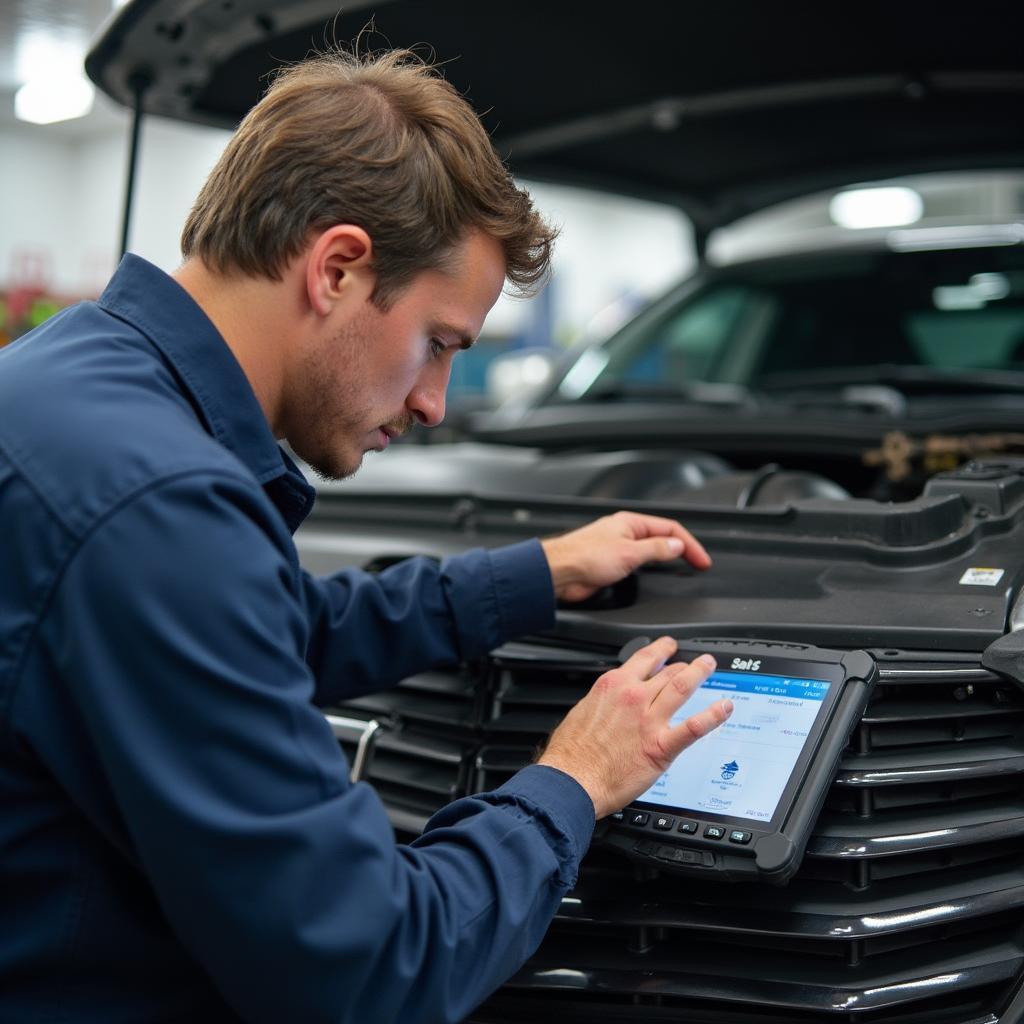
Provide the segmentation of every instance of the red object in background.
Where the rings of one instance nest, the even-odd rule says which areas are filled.
[[[35,300],[45,294],[45,290],[41,288],[20,287],[9,290],[6,300],[8,319],[11,323],[18,323],[26,319]]]
[[[51,287],[51,259],[49,250],[44,248],[23,246],[12,250],[10,281],[12,289],[22,287],[46,290]]]
[[[49,251],[41,248],[22,247],[13,251],[11,261],[10,286],[6,298],[8,323],[18,323],[27,317],[34,301],[51,290],[51,263]]]

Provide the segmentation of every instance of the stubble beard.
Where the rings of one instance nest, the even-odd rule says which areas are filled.
[[[352,476],[362,465],[366,437],[378,424],[372,423],[373,407],[366,401],[365,390],[372,390],[374,382],[368,380],[363,347],[372,343],[372,326],[366,314],[344,326],[324,345],[308,354],[302,369],[298,398],[303,402],[287,440],[297,455],[310,466],[322,481],[337,481]],[[381,424],[393,437],[406,432],[415,423],[411,415],[403,414]]]

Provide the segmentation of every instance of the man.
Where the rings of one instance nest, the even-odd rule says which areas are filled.
[[[602,678],[553,735],[542,758],[495,792],[461,800],[439,812],[412,847],[396,847],[382,805],[368,785],[348,783],[346,764],[317,706],[385,686],[425,667],[479,654],[512,636],[551,625],[555,595],[575,600],[650,560],[683,556],[700,569],[710,564],[701,546],[675,522],[623,513],[554,540],[468,554],[439,567],[418,559],[375,578],[351,572],[316,581],[300,569],[291,536],[311,507],[313,491],[274,441],[280,437],[325,477],[343,477],[414,422],[440,423],[452,356],[475,339],[506,278],[527,287],[546,270],[552,235],[505,171],[467,103],[412,55],[395,53],[367,62],[336,54],[289,70],[242,124],[200,195],[183,234],[184,263],[173,279],[128,256],[99,301],[69,309],[0,354],[0,724],[0,893],[0,1019],[91,1021],[432,1021],[461,1019],[530,955],[575,875],[595,821],[645,790],[678,752],[729,714],[726,702],[674,728],[669,720],[713,663],[664,666],[676,646],[663,638]]]

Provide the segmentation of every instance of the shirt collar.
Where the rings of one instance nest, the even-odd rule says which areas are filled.
[[[171,277],[139,256],[126,254],[98,302],[101,308],[127,322],[144,334],[172,364],[210,434],[240,459],[266,489],[293,531],[312,508],[315,490],[277,444],[247,377],[220,333],[191,296]]]

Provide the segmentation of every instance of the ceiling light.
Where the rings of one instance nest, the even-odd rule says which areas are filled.
[[[923,212],[923,200],[915,190],[905,187],[881,187],[876,188],[848,190],[834,195],[829,204],[829,214],[834,223],[844,228],[857,229],[891,227],[912,224],[919,220]]]
[[[20,120],[38,124],[48,124],[85,116],[92,109],[95,93],[94,86],[76,69],[74,72],[31,79],[19,88],[15,95],[15,114]]]
[[[81,30],[70,27],[39,26],[31,26],[18,36],[15,46],[15,78],[21,85],[15,96],[15,114],[21,120],[42,124],[46,124],[83,116],[91,110],[95,94],[94,88],[84,75],[83,62],[88,39]]]
[[[934,251],[961,248],[987,248],[997,246],[1015,246],[1024,243],[1024,224],[982,225],[908,229],[890,232],[886,240],[889,247],[898,252]]]
[[[1004,274],[993,272],[974,274],[965,286],[938,286],[933,291],[933,300],[935,307],[941,310],[963,310],[984,308],[988,302],[998,301],[1007,297],[1011,292],[1010,281]]]

